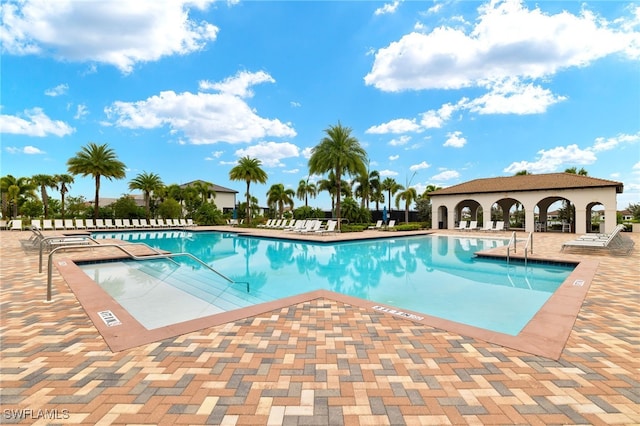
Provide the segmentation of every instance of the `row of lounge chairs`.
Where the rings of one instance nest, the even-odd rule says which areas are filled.
[[[505,225],[504,221],[487,221],[484,227],[479,227],[476,220],[467,221],[463,219],[456,228],[453,229],[464,231],[479,231],[496,232],[505,230]]]
[[[67,236],[63,235],[49,236],[45,236],[39,228],[31,227],[32,234],[29,239],[24,240],[20,240],[22,247],[27,250],[40,250],[44,249],[49,250],[63,246],[69,246],[88,245],[95,241],[90,238],[86,235]]]
[[[189,227],[196,226],[192,219],[151,219],[148,221],[145,219],[95,219],[97,220],[76,218],[77,219],[42,219],[33,219],[31,222],[31,228],[43,230],[84,230],[109,229],[155,228],[184,227]],[[12,220],[6,227],[11,230],[23,230],[22,220]]]
[[[275,219],[269,219],[265,224],[259,225],[257,227],[271,229],[279,229],[288,232],[311,234],[327,234],[336,232],[337,221],[333,220],[328,220],[324,225],[322,220],[315,219],[307,220],[299,220],[293,219],[289,220]]]
[[[395,226],[396,221],[394,220],[390,220],[388,224],[386,225],[385,226],[383,220],[378,220],[375,225],[370,226],[366,229],[371,230],[383,230],[381,229],[389,230],[394,228]]]

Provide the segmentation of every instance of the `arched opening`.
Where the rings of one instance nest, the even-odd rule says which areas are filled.
[[[447,229],[448,227],[448,209],[446,206],[442,205],[438,207],[437,212],[437,224],[438,228],[436,229]]]
[[[551,196],[543,199],[538,202],[535,207],[535,232],[574,232],[575,226],[575,208],[568,199],[556,196]]]
[[[524,229],[524,226],[526,217],[524,205],[519,200],[512,198],[504,198],[495,202],[492,208],[492,219],[495,214],[495,220],[505,221],[505,229]],[[493,207],[497,205],[497,207]]]
[[[606,218],[604,212],[604,205],[599,202],[593,202],[586,205],[586,229],[587,233],[599,233],[604,232]],[[618,220],[615,217],[614,220]]]
[[[456,205],[454,215],[455,213],[455,226],[458,226],[461,220],[470,221],[476,221],[481,224],[483,220],[483,213],[481,205],[475,200],[470,199],[466,199],[461,201]]]

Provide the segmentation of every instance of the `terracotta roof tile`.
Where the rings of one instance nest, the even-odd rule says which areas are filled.
[[[472,193],[482,193],[543,190],[562,189],[569,189],[593,187],[616,187],[616,193],[623,193],[623,183],[614,181],[585,176],[569,173],[551,173],[549,174],[540,174],[520,175],[505,177],[484,178],[473,180],[432,192],[430,196],[461,194]]]

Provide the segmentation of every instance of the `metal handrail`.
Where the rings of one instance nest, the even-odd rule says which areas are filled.
[[[216,270],[206,263],[189,253],[184,252],[178,253],[161,253],[153,255],[138,256],[130,252],[120,245],[116,244],[99,244],[95,246],[77,245],[62,246],[52,249],[48,256],[47,287],[47,301],[51,301],[53,264],[52,260],[55,253],[60,250],[105,247],[114,247],[120,250],[129,256],[132,260],[148,260],[174,257],[179,256],[186,256],[190,258],[213,272],[230,283],[232,284],[241,283],[246,284],[247,292],[251,291],[249,282],[241,281],[235,281]],[[137,243],[137,245],[143,245],[153,250],[154,249],[143,243]]]
[[[530,246],[530,251],[532,255],[533,253],[533,232],[530,232],[526,242],[525,244],[524,253],[525,262],[525,266],[527,266],[528,254],[529,244]]]
[[[74,240],[85,239],[93,242],[99,245],[100,243],[92,237],[85,235],[79,235],[75,236],[44,236],[40,237],[39,242],[39,273],[42,273],[43,259],[43,250],[46,244],[44,244],[55,240],[62,241],[73,242]],[[73,245],[72,243],[68,245]]]
[[[515,254],[516,252],[516,241],[517,241],[516,237],[516,233],[517,232],[513,231],[507,247],[507,263],[511,262],[510,261],[510,249],[513,244],[513,250]]]

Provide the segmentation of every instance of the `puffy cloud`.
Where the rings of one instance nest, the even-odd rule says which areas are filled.
[[[432,180],[437,181],[446,181],[456,179],[460,177],[460,176],[459,172],[452,170],[443,170],[443,171],[439,173],[432,177]]]
[[[548,107],[556,103],[566,100],[566,97],[554,95],[550,90],[531,84],[526,84],[514,79],[507,79],[499,82],[490,84],[491,91],[482,96],[471,101],[465,102],[464,106],[472,112],[476,112],[482,114],[516,114],[520,115],[544,113]]]
[[[16,154],[21,153],[29,155],[34,155],[45,154],[45,152],[36,147],[32,146],[25,146],[25,147],[21,149],[16,147],[6,147],[5,150],[11,154]]]
[[[395,119],[383,124],[377,126],[373,126],[366,130],[365,133],[374,134],[382,134],[393,133],[397,134],[409,132],[418,132],[422,129],[420,125],[416,123],[415,119],[411,120],[407,119]]]
[[[0,37],[4,52],[19,55],[49,55],[61,60],[104,63],[115,66],[124,73],[130,73],[136,63],[154,61],[166,56],[187,54],[202,49],[208,42],[216,39],[218,27],[204,21],[196,22],[189,18],[189,8],[206,9],[214,0],[179,0],[165,1],[147,0],[125,1],[26,0],[3,2],[0,11],[3,21]]]
[[[441,128],[444,123],[450,119],[454,111],[456,111],[459,107],[459,106],[448,103],[443,105],[437,110],[430,110],[422,114],[421,122],[420,124],[425,128]]]
[[[253,93],[250,89],[251,86],[262,83],[275,83],[275,81],[270,75],[263,71],[253,73],[245,71],[242,71],[233,76],[227,78],[221,82],[215,82],[203,81],[199,82],[199,88],[202,90],[213,90],[243,98],[248,98],[253,97]]]
[[[85,116],[89,114],[89,112],[86,105],[82,104],[78,105],[77,104],[76,113],[74,116],[74,119],[80,119]]]
[[[397,160],[397,159],[401,156],[397,155],[392,155],[387,158],[391,161],[393,161]]]
[[[249,142],[266,137],[292,137],[297,134],[291,126],[276,119],[267,119],[259,116],[239,95],[250,96],[249,86],[263,82],[272,82],[271,76],[260,72],[254,74],[240,73],[233,78],[227,79],[218,84],[212,83],[207,84],[206,88],[217,88],[227,91],[218,93],[199,93],[165,91],[141,101],[131,102],[116,101],[104,110],[108,118],[113,119],[116,125],[132,129],[141,128],[148,129],[169,126],[172,133],[182,132],[187,138],[189,142],[195,144],[211,144],[219,142],[238,143]]]
[[[398,174],[399,173],[391,170],[386,169],[384,170],[379,171],[380,176],[383,177],[397,176]]]
[[[62,95],[66,93],[68,89],[68,85],[66,84],[60,84],[52,88],[45,90],[45,95],[48,96],[54,97]]]
[[[376,9],[374,12],[375,15],[391,14],[395,13],[400,3],[400,0],[396,0],[392,3],[387,3],[385,4],[381,7]]]
[[[279,160],[292,157],[299,157],[300,154],[299,149],[296,145],[286,142],[282,143],[270,142],[261,142],[262,143],[242,149],[237,150],[235,153],[236,156],[241,157],[247,156],[260,159],[265,166],[270,167],[282,167],[285,165]]]
[[[428,168],[431,166],[425,161],[422,162],[418,164],[412,165],[409,168],[410,171],[415,171]]]
[[[391,146],[401,146],[405,145],[411,140],[410,136],[403,135],[403,136],[393,139],[388,143]]]
[[[592,151],[580,149],[576,144],[572,144],[565,147],[556,147],[549,150],[542,150],[538,151],[539,156],[538,160],[532,162],[528,161],[524,161],[514,162],[504,169],[504,172],[511,173],[516,173],[525,170],[531,173],[547,173],[557,171],[563,165],[570,165],[572,166],[593,164],[596,160],[596,156]]]
[[[640,132],[634,134],[620,134],[614,137],[606,138],[600,137],[596,138],[595,142],[591,148],[592,151],[597,152],[605,151],[613,149],[617,147],[622,144],[631,144],[640,142]]]
[[[610,54],[621,53],[633,59],[640,57],[640,35],[632,25],[625,25],[629,19],[608,22],[585,9],[578,16],[566,11],[555,14],[544,13],[539,8],[528,9],[521,0],[497,0],[482,5],[478,9],[479,16],[474,27],[468,33],[459,28],[441,26],[426,34],[413,32],[377,51],[372,69],[365,77],[365,83],[384,91],[396,92],[405,90],[442,89],[454,89],[482,85],[484,81],[509,78],[527,78],[534,79],[552,75],[563,69],[584,66]]]
[[[462,132],[460,131],[455,131],[447,134],[447,139],[443,145],[443,146],[448,147],[461,148],[466,144],[467,140],[462,136]]]
[[[15,134],[39,137],[44,137],[50,135],[54,135],[60,137],[72,134],[76,130],[65,122],[58,120],[53,120],[46,115],[41,108],[36,108],[38,107],[23,111],[25,119],[18,116],[0,114],[0,133],[9,134]]]

